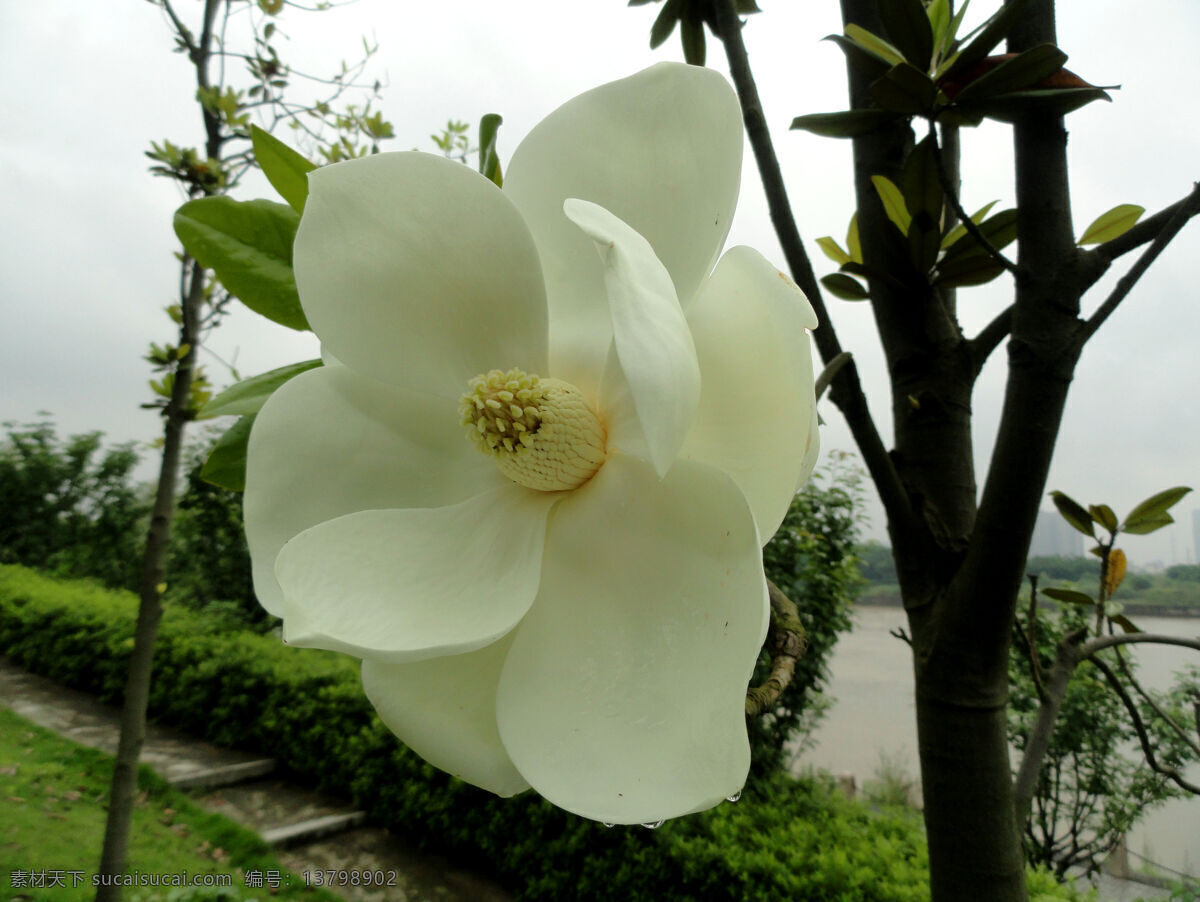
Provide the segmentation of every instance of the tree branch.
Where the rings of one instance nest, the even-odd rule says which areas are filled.
[[[1079,339],[1081,344],[1087,341],[1111,315],[1170,242],[1182,229],[1193,216],[1200,212],[1200,183],[1196,183],[1190,197],[1173,208],[1174,212],[1168,217],[1150,244],[1130,269],[1119,281],[1111,293],[1083,326]]]
[[[986,361],[991,354],[1010,333],[1013,314],[1013,308],[1010,304],[991,321],[973,338],[967,342],[975,361],[976,373],[981,371]]]
[[[768,202],[771,220],[793,278],[808,298],[821,323],[814,333],[814,340],[823,361],[828,365],[843,352],[796,224],[742,37],[741,26],[734,0],[716,0],[713,4],[717,34],[722,41],[743,114],[746,132],[752,148]],[[852,361],[840,370],[832,386],[831,399],[843,414],[880,496],[890,523],[903,532],[909,532],[915,518],[902,483],[871,416],[855,365]]]
[[[1017,271],[1017,265],[1004,256],[983,234],[961,205],[957,192],[946,169],[940,144],[938,140],[936,126],[931,124],[929,133],[933,143],[934,155],[938,176],[945,196],[949,199],[959,221],[970,236],[976,240],[993,259],[1007,271],[1015,275]]]
[[[798,608],[771,580],[767,580],[770,604],[770,627],[766,644],[772,658],[771,670],[767,678],[761,686],[748,689],[745,704],[746,716],[751,717],[761,714],[773,705],[792,680],[797,660],[804,655],[808,645],[807,635],[799,618]]]
[[[1087,256],[1102,261],[1104,268],[1115,259],[1154,239],[1180,209],[1194,203],[1196,192],[1195,186],[1192,193],[1138,223],[1122,234],[1097,246],[1088,252]],[[1191,216],[1200,211],[1193,207]]]

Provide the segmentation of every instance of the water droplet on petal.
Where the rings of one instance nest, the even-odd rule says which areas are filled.
[[[612,828],[615,826],[614,823],[603,822],[603,826],[606,828]]]
[[[646,828],[651,830],[656,829],[663,824],[663,820],[658,820],[660,821],[644,823],[641,825]]]
[[[742,791],[740,790],[728,797],[727,796],[727,801],[734,803],[738,802],[742,795]]]

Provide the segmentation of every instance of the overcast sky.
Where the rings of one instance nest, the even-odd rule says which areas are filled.
[[[162,307],[175,302],[176,271],[171,216],[182,197],[171,183],[147,175],[144,153],[152,139],[197,146],[202,141],[190,67],[172,48],[163,13],[150,3],[67,0],[33,3],[0,0],[0,210],[0,420],[28,421],[49,410],[63,435],[100,428],[114,441],[150,441],[161,432],[156,414],[138,409],[149,398],[146,343],[173,337]],[[452,117],[475,123],[487,111],[503,114],[502,159],[538,120],[576,93],[665,59],[682,59],[677,37],[651,52],[647,34],[659,5],[627,8],[621,0],[462,0],[419,4],[361,0],[323,14],[290,11],[281,21],[280,54],[298,69],[324,74],[356,56],[364,33],[381,45],[373,72],[386,83],[381,111],[398,129],[392,149],[433,149],[428,137]],[[1200,221],[1189,226],[1088,347],[1077,372],[1048,488],[1064,490],[1083,502],[1107,501],[1120,513],[1162,487],[1200,484],[1200,357],[1195,350],[1200,329]],[[1070,56],[1068,67],[1093,83],[1122,85],[1112,104],[1096,103],[1069,117],[1076,232],[1117,202],[1138,203],[1153,212],[1185,195],[1200,174],[1200,129],[1194,92],[1200,83],[1200,5],[1193,0],[1144,0],[1136,6],[1111,0],[1060,0],[1059,44]],[[759,0],[764,12],[751,18],[745,35],[800,225],[819,275],[833,270],[814,242],[827,233],[842,239],[853,208],[849,144],[786,130],[794,115],[845,108],[845,79],[841,53],[822,37],[841,28],[833,0]],[[316,354],[315,341],[238,310],[208,341],[214,353],[249,375]],[[1013,202],[1009,129],[987,125],[964,133],[964,206]],[[866,305],[828,300],[843,345],[857,356],[880,430],[890,436],[891,425],[882,358]],[[1124,543],[1133,564],[1194,561],[1191,514],[1200,500],[1190,495],[1177,509],[1178,526]],[[783,264],[748,151],[741,202],[729,243],[751,245]],[[977,458],[983,480],[1003,392],[1003,351],[994,354],[975,394]],[[986,289],[963,294],[959,308],[967,333],[974,333],[1008,302],[1012,286],[1006,277]],[[825,403],[824,448],[853,448],[837,411]],[[1125,260],[1085,301],[1093,310],[1130,260]],[[215,357],[205,358],[210,378],[220,387],[231,379]],[[179,11],[195,21],[199,0],[176,0]],[[982,18],[996,3],[976,0],[971,12]],[[710,40],[710,62],[724,68],[720,47]],[[267,193],[260,183],[249,182],[240,197]],[[884,538],[877,512],[870,534]]]

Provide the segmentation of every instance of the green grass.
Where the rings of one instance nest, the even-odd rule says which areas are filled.
[[[91,901],[95,891],[91,881],[101,855],[112,757],[71,742],[33,724],[4,708],[0,708],[0,887],[18,898]],[[309,899],[336,902],[338,896],[304,887],[302,879],[283,870],[260,837],[223,817],[206,812],[144,767],[139,772],[139,788],[132,827],[127,873],[148,875],[225,875],[230,881],[224,894],[211,889],[199,892],[149,887],[128,888],[123,895],[130,900],[191,900]],[[50,879],[41,887],[16,888],[13,877],[16,871],[60,873],[62,885]],[[244,874],[256,872],[264,876],[278,871],[282,885],[276,893],[266,888],[247,888]]]

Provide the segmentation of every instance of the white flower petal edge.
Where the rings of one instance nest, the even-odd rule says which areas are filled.
[[[809,304],[795,284],[759,254],[748,247],[735,247],[724,255],[687,314],[699,359],[703,382],[700,404],[680,456],[712,464],[729,474],[745,494],[764,542],[774,535],[788,510],[793,494],[815,464],[818,443],[814,427],[816,415],[810,341],[805,326],[816,321]]]
[[[502,796],[511,796],[530,787],[516,770],[500,740],[496,722],[496,690],[501,669],[512,643],[513,633],[477,651],[409,663],[395,663],[368,658],[363,660],[362,673],[364,691],[386,725],[411,749],[434,766],[462,780]]]
[[[322,523],[299,534],[284,546],[275,562],[276,577],[283,591],[284,639],[291,644],[324,648],[363,657],[375,655],[394,661],[410,661],[470,651],[489,644],[512,629],[527,612],[538,590],[548,511],[560,498],[554,493],[540,493],[509,485],[449,507],[429,509],[367,510]]]
[[[406,152],[380,154],[323,167],[309,174],[310,191],[295,241],[294,266],[301,302],[314,331],[332,355],[351,368],[382,381],[457,399],[469,379],[494,367],[520,364],[533,372],[547,372],[548,317],[539,258],[531,236],[518,210],[494,184],[468,167],[432,154]]]
[[[735,94],[726,79],[710,69],[663,62],[627,78],[605,84],[569,100],[538,124],[513,152],[503,187],[525,217],[542,256],[550,308],[552,372],[593,395],[597,391],[610,341],[602,275],[589,240],[562,221],[563,200],[574,196],[603,206],[647,239],[670,274],[684,307],[717,258],[728,233],[738,195],[743,144],[741,114]]]
[[[584,200],[568,199],[564,204],[564,213],[592,239],[603,263],[614,346],[637,414],[637,425],[645,439],[654,468],[663,477],[678,454],[700,399],[700,372],[693,340],[670,276],[647,241],[625,223],[604,208]],[[620,447],[623,430],[633,425],[613,398],[602,398],[601,406],[610,411],[609,440]]]
[[[616,454],[591,482],[563,500],[554,512],[548,535],[542,584],[537,601],[520,626],[500,679],[496,705],[501,738],[516,767],[535,789],[558,807],[608,823],[652,822],[711,807],[742,788],[750,762],[744,710],[746,688],[767,628],[767,597],[757,530],[740,491],[726,474],[704,465],[680,460],[661,481],[647,462]]]
[[[340,365],[332,364],[303,373],[282,386],[270,397],[255,420],[249,442],[244,510],[246,532],[251,554],[256,595],[268,612],[282,616],[282,594],[274,574],[274,560],[285,543],[303,530],[337,517],[370,508],[439,507],[458,503],[491,488],[507,484],[493,465],[466,442],[455,407],[437,397],[410,392],[360,377]]]

